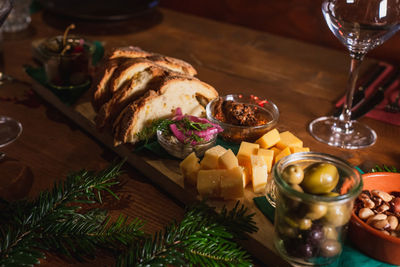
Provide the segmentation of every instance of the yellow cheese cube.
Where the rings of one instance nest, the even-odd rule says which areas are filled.
[[[198,172],[197,183],[197,190],[200,195],[204,196],[215,197],[219,197],[220,195],[220,186],[221,178],[223,174],[226,170],[201,170]]]
[[[238,164],[238,160],[235,155],[232,151],[233,150],[229,149],[223,155],[219,157],[219,168],[222,169],[232,169],[239,166]]]
[[[221,191],[220,195],[225,199],[231,199],[243,197],[244,193],[243,181],[242,179],[243,173],[243,169],[240,167],[236,167],[229,170],[225,170],[225,172],[221,178]]]
[[[240,165],[244,167],[250,167],[250,156],[252,155],[256,155],[258,151],[259,147],[259,144],[250,143],[248,142],[242,141],[240,145],[240,147],[237,156],[239,164]]]
[[[251,164],[247,167],[241,167],[243,170],[242,181],[243,179],[243,186],[244,188],[250,183],[251,179]]]
[[[275,156],[278,155],[281,151],[282,150],[276,147],[271,147],[270,150],[274,151],[274,154]]]
[[[271,150],[260,148],[258,151],[258,155],[263,157],[267,165],[268,171],[269,172],[271,172],[273,160],[274,160],[274,152],[275,151]]]
[[[259,144],[261,148],[269,148],[273,146],[280,141],[280,135],[277,129],[273,129],[266,133],[255,142],[255,143]]]
[[[268,168],[263,156],[256,155],[252,155],[251,157],[252,171],[252,179],[253,191],[256,193],[263,192],[267,183],[268,173]]]
[[[280,140],[276,145],[276,147],[282,150],[286,148],[287,147],[301,147],[303,146],[303,142],[289,131],[285,131],[285,132],[280,133]]]
[[[297,153],[300,152],[309,152],[310,150],[310,148],[306,147],[290,147],[291,154]]]
[[[183,176],[185,180],[186,181],[190,184],[195,186],[197,182],[197,174],[200,169],[199,159],[196,155],[195,152],[193,152],[187,156],[180,164],[180,169]]]
[[[220,156],[224,154],[227,150],[221,146],[218,145],[211,148],[206,151],[202,160],[200,163],[201,167],[201,169],[217,169],[218,167],[218,160]]]
[[[276,164],[280,159],[281,159],[286,156],[290,155],[291,154],[290,149],[290,147],[287,147],[284,149],[277,155],[276,156],[274,160]]]

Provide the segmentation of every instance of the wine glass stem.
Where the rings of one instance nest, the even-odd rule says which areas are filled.
[[[344,125],[344,129],[340,129],[346,133],[350,133],[352,131],[351,114],[352,105],[354,93],[356,88],[356,84],[359,72],[360,67],[364,56],[364,54],[350,52],[350,56],[351,58],[349,76],[348,80],[346,97],[341,114],[339,118]]]

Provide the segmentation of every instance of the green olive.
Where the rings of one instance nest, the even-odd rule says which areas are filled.
[[[331,197],[335,197],[341,195],[339,193],[335,192],[330,192],[325,194],[322,196]]]
[[[323,204],[310,204],[308,208],[308,212],[306,213],[306,217],[312,220],[317,220],[323,217],[327,212],[327,206]]]
[[[351,215],[351,211],[349,209],[345,204],[340,205],[336,204],[338,205],[333,205],[328,207],[326,215],[324,217],[324,221],[329,225],[335,226],[336,227],[345,225],[349,220]]]
[[[291,187],[295,190],[303,193],[304,192],[302,188],[300,188],[302,187],[297,184],[292,184]]]
[[[321,244],[320,249],[321,254],[323,257],[327,257],[327,258],[336,256],[337,255],[341,252],[342,248],[341,249],[341,244],[336,240],[327,239]]]
[[[330,226],[326,225],[324,225],[323,227],[324,237],[325,235],[326,239],[330,239],[337,240],[338,238],[338,233],[335,228],[335,227]]]
[[[304,172],[304,178],[301,184],[300,184],[304,191],[308,193],[315,194],[324,194],[328,193],[333,190],[336,186],[338,182],[339,178],[339,174],[337,169],[334,165],[327,163],[316,163],[307,167]]]
[[[287,183],[292,184],[299,184],[303,181],[304,173],[301,167],[297,165],[289,165],[284,169],[282,173],[282,177]]]
[[[277,228],[280,234],[285,237],[294,238],[298,236],[298,229],[294,227],[291,227],[285,224],[278,224],[278,228]]]
[[[306,218],[301,218],[303,219],[298,219],[298,223],[300,231],[301,230],[306,230],[310,229],[312,225],[312,221],[311,220]]]
[[[304,218],[299,219],[297,218],[293,218],[285,215],[284,220],[290,227],[297,228],[301,230],[306,230],[310,229],[312,225],[312,221],[310,219]]]

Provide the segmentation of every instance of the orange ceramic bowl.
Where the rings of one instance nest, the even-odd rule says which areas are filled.
[[[371,257],[381,261],[396,265],[400,265],[400,238],[384,234],[363,222],[353,211],[349,226],[349,231],[348,233],[349,237],[359,250]],[[371,173],[362,175],[363,179],[363,190],[370,190],[375,189],[384,191],[389,193],[393,191],[400,191],[400,173],[376,172],[378,173]]]

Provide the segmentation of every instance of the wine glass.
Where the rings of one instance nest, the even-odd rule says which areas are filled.
[[[21,134],[22,130],[22,124],[17,121],[7,116],[0,115],[0,147],[5,146],[14,141]],[[0,0],[0,27],[3,23],[12,9],[12,3],[8,0]],[[0,72],[0,78],[3,77],[3,73]],[[4,157],[4,154],[0,153],[0,157]],[[0,79],[1,82],[3,81]],[[1,86],[2,82],[0,85]]]
[[[384,42],[396,33],[400,28],[400,4],[398,0],[325,0],[322,5],[322,12],[327,23],[330,29],[337,38],[346,46],[350,53],[351,61],[345,102],[340,117],[323,117],[313,120],[309,125],[309,131],[313,137],[319,141],[327,144],[333,146],[350,149],[355,149],[367,147],[374,144],[377,137],[375,131],[360,122],[351,119],[351,111],[353,98],[360,65],[366,53]]]

